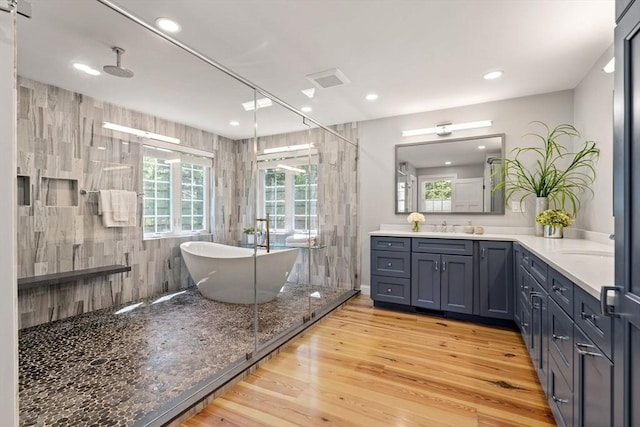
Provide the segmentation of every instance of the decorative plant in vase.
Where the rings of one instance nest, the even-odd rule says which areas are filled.
[[[249,227],[243,228],[243,232],[247,237],[247,243],[249,244],[253,244],[254,242],[254,236],[258,236],[258,240],[262,234],[262,230],[257,227],[251,226]]]
[[[595,164],[601,151],[596,147],[596,142],[587,140],[578,151],[569,150],[559,139],[565,139],[570,145],[573,138],[579,138],[581,133],[571,124],[560,124],[551,130],[544,122],[535,121],[531,123],[541,126],[545,132],[540,134],[534,133],[526,134],[540,142],[542,146],[522,147],[514,148],[511,152],[514,156],[502,158],[502,166],[494,174],[505,174],[492,191],[504,189],[506,202],[518,195],[520,203],[531,194],[537,196],[536,214],[548,208],[550,200],[557,207],[564,209],[566,205],[570,206],[570,214],[575,217],[580,206],[580,195],[584,192],[594,194],[591,187],[596,177]],[[541,226],[536,228],[536,235],[542,235]]]
[[[571,214],[562,209],[548,209],[536,215],[536,222],[544,226],[544,237],[553,238],[563,238],[563,228],[569,226],[573,223],[574,219]]]
[[[425,217],[423,214],[416,212],[412,212],[414,213],[409,214],[407,218],[407,222],[413,223],[412,226],[412,231],[417,233],[420,229],[420,224],[424,222],[425,222]]]

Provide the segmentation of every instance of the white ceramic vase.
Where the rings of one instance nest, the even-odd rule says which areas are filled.
[[[536,218],[539,213],[548,209],[549,207],[549,201],[547,197],[536,197],[535,204],[535,214]],[[534,216],[535,232],[535,236],[543,236],[544,231],[543,229],[543,225],[536,222]]]
[[[543,232],[543,236],[546,238],[555,238],[553,239],[563,238],[563,226],[544,225]]]

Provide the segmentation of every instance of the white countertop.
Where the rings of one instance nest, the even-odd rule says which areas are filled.
[[[512,241],[519,243],[544,261],[551,267],[558,271],[595,298],[600,299],[600,287],[614,285],[614,256],[604,256],[614,252],[613,244],[604,244],[590,240],[565,238],[561,239],[552,239],[523,234],[485,234],[479,235],[473,234],[445,232],[415,232],[399,230],[380,230],[368,233],[373,236],[412,237],[453,239],[484,240]],[[592,252],[589,254],[566,253],[575,251],[580,252]]]

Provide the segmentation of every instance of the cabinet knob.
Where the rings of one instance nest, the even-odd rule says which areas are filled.
[[[391,287],[390,289],[389,287],[387,290],[387,293],[391,293],[392,291]]]
[[[392,267],[392,263],[390,261],[387,265],[387,267]]]
[[[390,243],[387,243],[387,246],[390,247],[392,246],[392,243],[388,242]]]

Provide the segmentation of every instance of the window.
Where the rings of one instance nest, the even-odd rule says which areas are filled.
[[[424,207],[423,211],[430,212],[451,212],[452,179],[448,178],[426,178],[421,180],[421,187]]]
[[[318,168],[317,164],[307,165],[284,168],[279,167],[263,169],[263,193],[262,216],[269,214],[271,232],[303,232],[316,231],[318,219],[317,212],[317,180]]]
[[[145,146],[145,153],[143,161],[144,205],[144,233],[146,237],[157,237],[163,235],[174,235],[196,233],[206,231],[208,227],[208,212],[209,174],[211,159],[199,157],[173,151]]]

